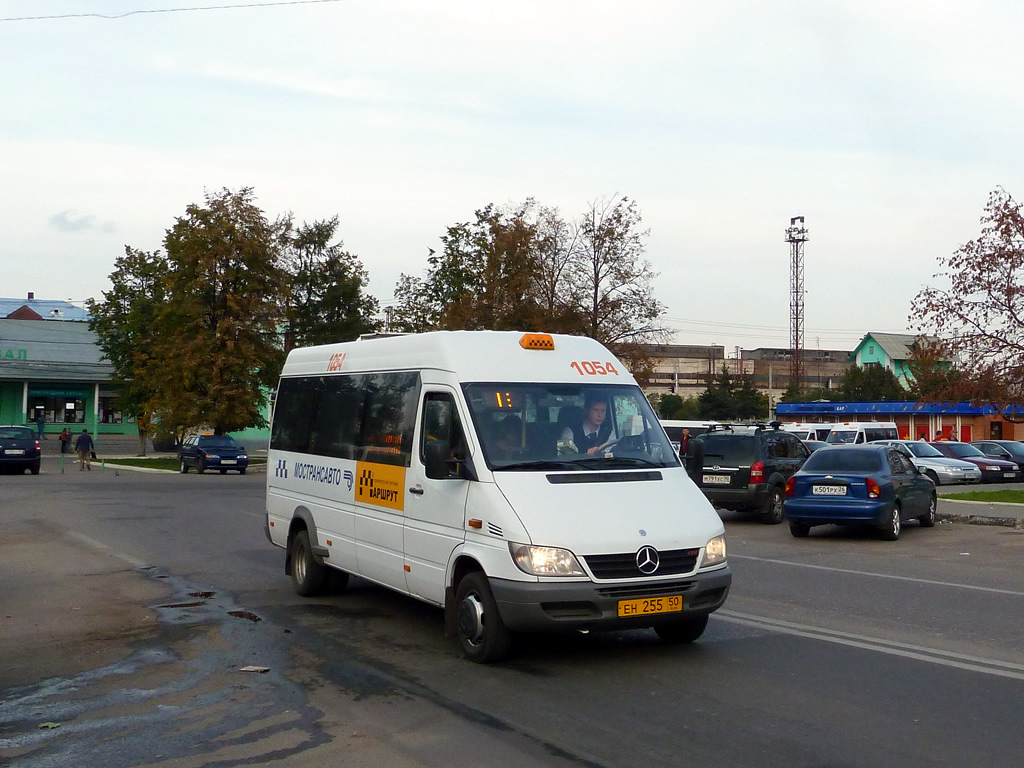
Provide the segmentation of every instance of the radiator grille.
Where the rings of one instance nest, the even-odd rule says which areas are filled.
[[[595,577],[601,579],[619,579],[657,577],[668,575],[684,574],[692,572],[696,567],[700,548],[670,550],[659,552],[659,565],[655,573],[645,574],[638,569],[635,552],[618,554],[598,555],[586,555],[583,559]]]

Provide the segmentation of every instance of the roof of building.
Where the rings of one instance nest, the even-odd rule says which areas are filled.
[[[104,359],[95,334],[85,322],[43,322],[36,320],[22,320],[0,319],[0,380],[65,380],[106,381],[112,379],[113,366]]]
[[[869,338],[879,345],[890,360],[905,360],[911,357],[913,348],[921,339],[932,343],[939,340],[935,337],[925,336],[918,334],[901,334],[869,332],[858,344],[851,356],[851,361],[855,356],[857,352],[866,342]]]
[[[89,320],[89,313],[83,308],[75,305],[69,301],[55,300],[48,300],[32,298],[22,299],[0,297],[0,319],[15,315],[15,319],[34,319],[30,313],[34,313],[40,319],[47,320],[83,322]]]

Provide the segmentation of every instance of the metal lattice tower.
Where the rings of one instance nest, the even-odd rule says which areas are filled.
[[[792,217],[790,226],[785,232],[787,241],[790,245],[790,342],[791,350],[790,373],[790,383],[799,386],[802,381],[802,369],[801,352],[805,348],[804,319],[804,244],[809,239],[803,216]]]

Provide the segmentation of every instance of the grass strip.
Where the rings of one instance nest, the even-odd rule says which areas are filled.
[[[115,458],[105,459],[106,463],[112,465],[123,465],[162,470],[177,471],[180,467],[179,459],[172,457],[136,457],[134,458]],[[249,462],[249,466],[265,464],[267,459],[250,457]],[[190,471],[195,472],[195,468],[190,468]]]
[[[995,503],[1007,503],[1024,504],[1024,490],[994,490],[992,491],[976,491],[947,494],[943,494],[940,498]]]

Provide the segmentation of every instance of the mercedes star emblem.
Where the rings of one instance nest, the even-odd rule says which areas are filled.
[[[658,569],[659,563],[659,556],[657,550],[651,546],[644,546],[636,553],[636,561],[638,569],[645,575],[653,574]]]

